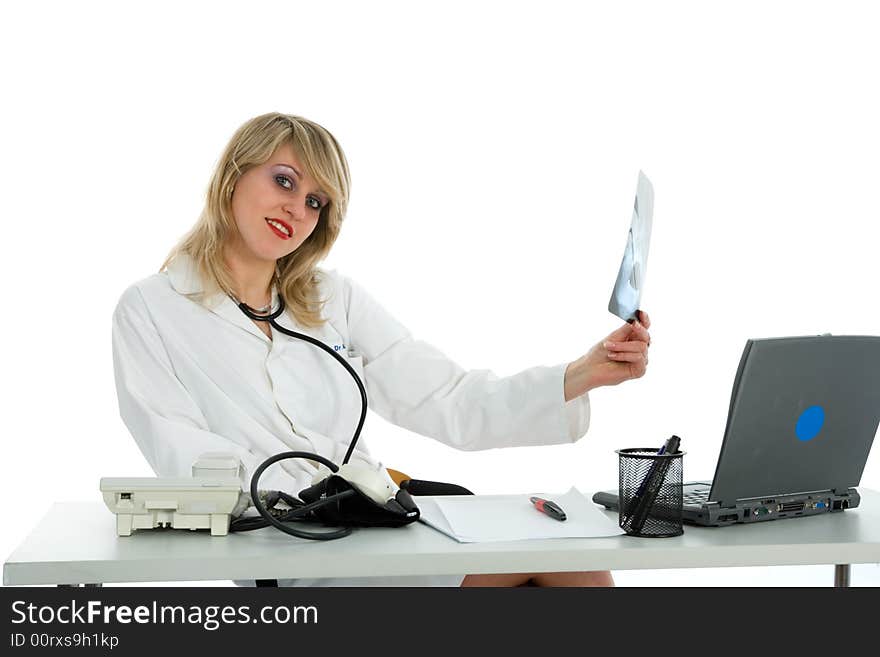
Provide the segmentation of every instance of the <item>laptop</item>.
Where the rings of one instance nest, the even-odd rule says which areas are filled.
[[[683,485],[683,520],[691,525],[722,526],[837,512],[858,506],[860,499],[857,489],[880,421],[880,336],[834,336],[827,334],[819,336],[793,337],[747,340],[733,385],[723,441],[713,480],[688,482]],[[596,492],[591,500],[613,510],[618,510],[617,490]]]

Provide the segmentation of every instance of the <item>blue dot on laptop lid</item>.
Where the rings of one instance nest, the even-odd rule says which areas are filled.
[[[798,439],[802,441],[808,441],[816,437],[820,432],[823,426],[825,418],[825,413],[821,406],[816,405],[808,408],[803,411],[799,418],[795,429]]]

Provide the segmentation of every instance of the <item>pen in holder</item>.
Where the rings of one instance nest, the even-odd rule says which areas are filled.
[[[681,535],[683,531],[682,519],[683,499],[682,491],[683,473],[683,453],[674,449],[657,451],[649,448],[616,449],[619,459],[619,525],[628,535],[644,537],[668,537]]]

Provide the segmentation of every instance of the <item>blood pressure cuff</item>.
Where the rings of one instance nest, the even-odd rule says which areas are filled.
[[[473,492],[466,488],[455,484],[425,480],[411,479],[406,479],[399,486],[411,494],[409,495],[418,496],[422,495],[429,496],[454,495],[473,495]]]
[[[408,491],[399,489],[394,498],[383,504],[379,504],[341,477],[332,475],[299,493],[299,498],[308,505],[322,498],[331,496],[341,492],[351,490],[352,494],[318,508],[312,512],[314,517],[326,525],[335,526],[364,527],[398,527],[407,525],[419,519],[420,512]]]

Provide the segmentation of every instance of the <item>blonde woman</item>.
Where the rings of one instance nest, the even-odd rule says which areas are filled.
[[[238,454],[249,476],[264,459],[283,451],[297,450],[315,453],[340,464],[362,410],[351,377],[324,351],[245,316],[239,302],[259,311],[287,305],[277,323],[320,340],[345,358],[365,383],[370,408],[392,423],[463,450],[573,442],[586,434],[590,412],[588,390],[643,376],[648,362],[649,318],[626,324],[571,363],[529,369],[502,379],[485,370],[466,371],[429,344],[418,340],[351,278],[317,267],[337,240],[346,212],[350,182],[346,158],[334,137],[320,125],[297,116],[269,113],[249,120],[237,130],[223,153],[209,185],[205,208],[193,228],[173,250],[159,272],[133,285],[123,293],[113,316],[114,369],[121,416],[154,471],[160,476],[186,476],[199,454],[218,450]],[[609,572],[464,575],[452,578],[354,579],[281,581],[286,585],[607,585],[614,585]],[[265,472],[259,487],[298,494],[321,472],[313,461],[285,460]],[[350,460],[385,473],[361,440]]]

